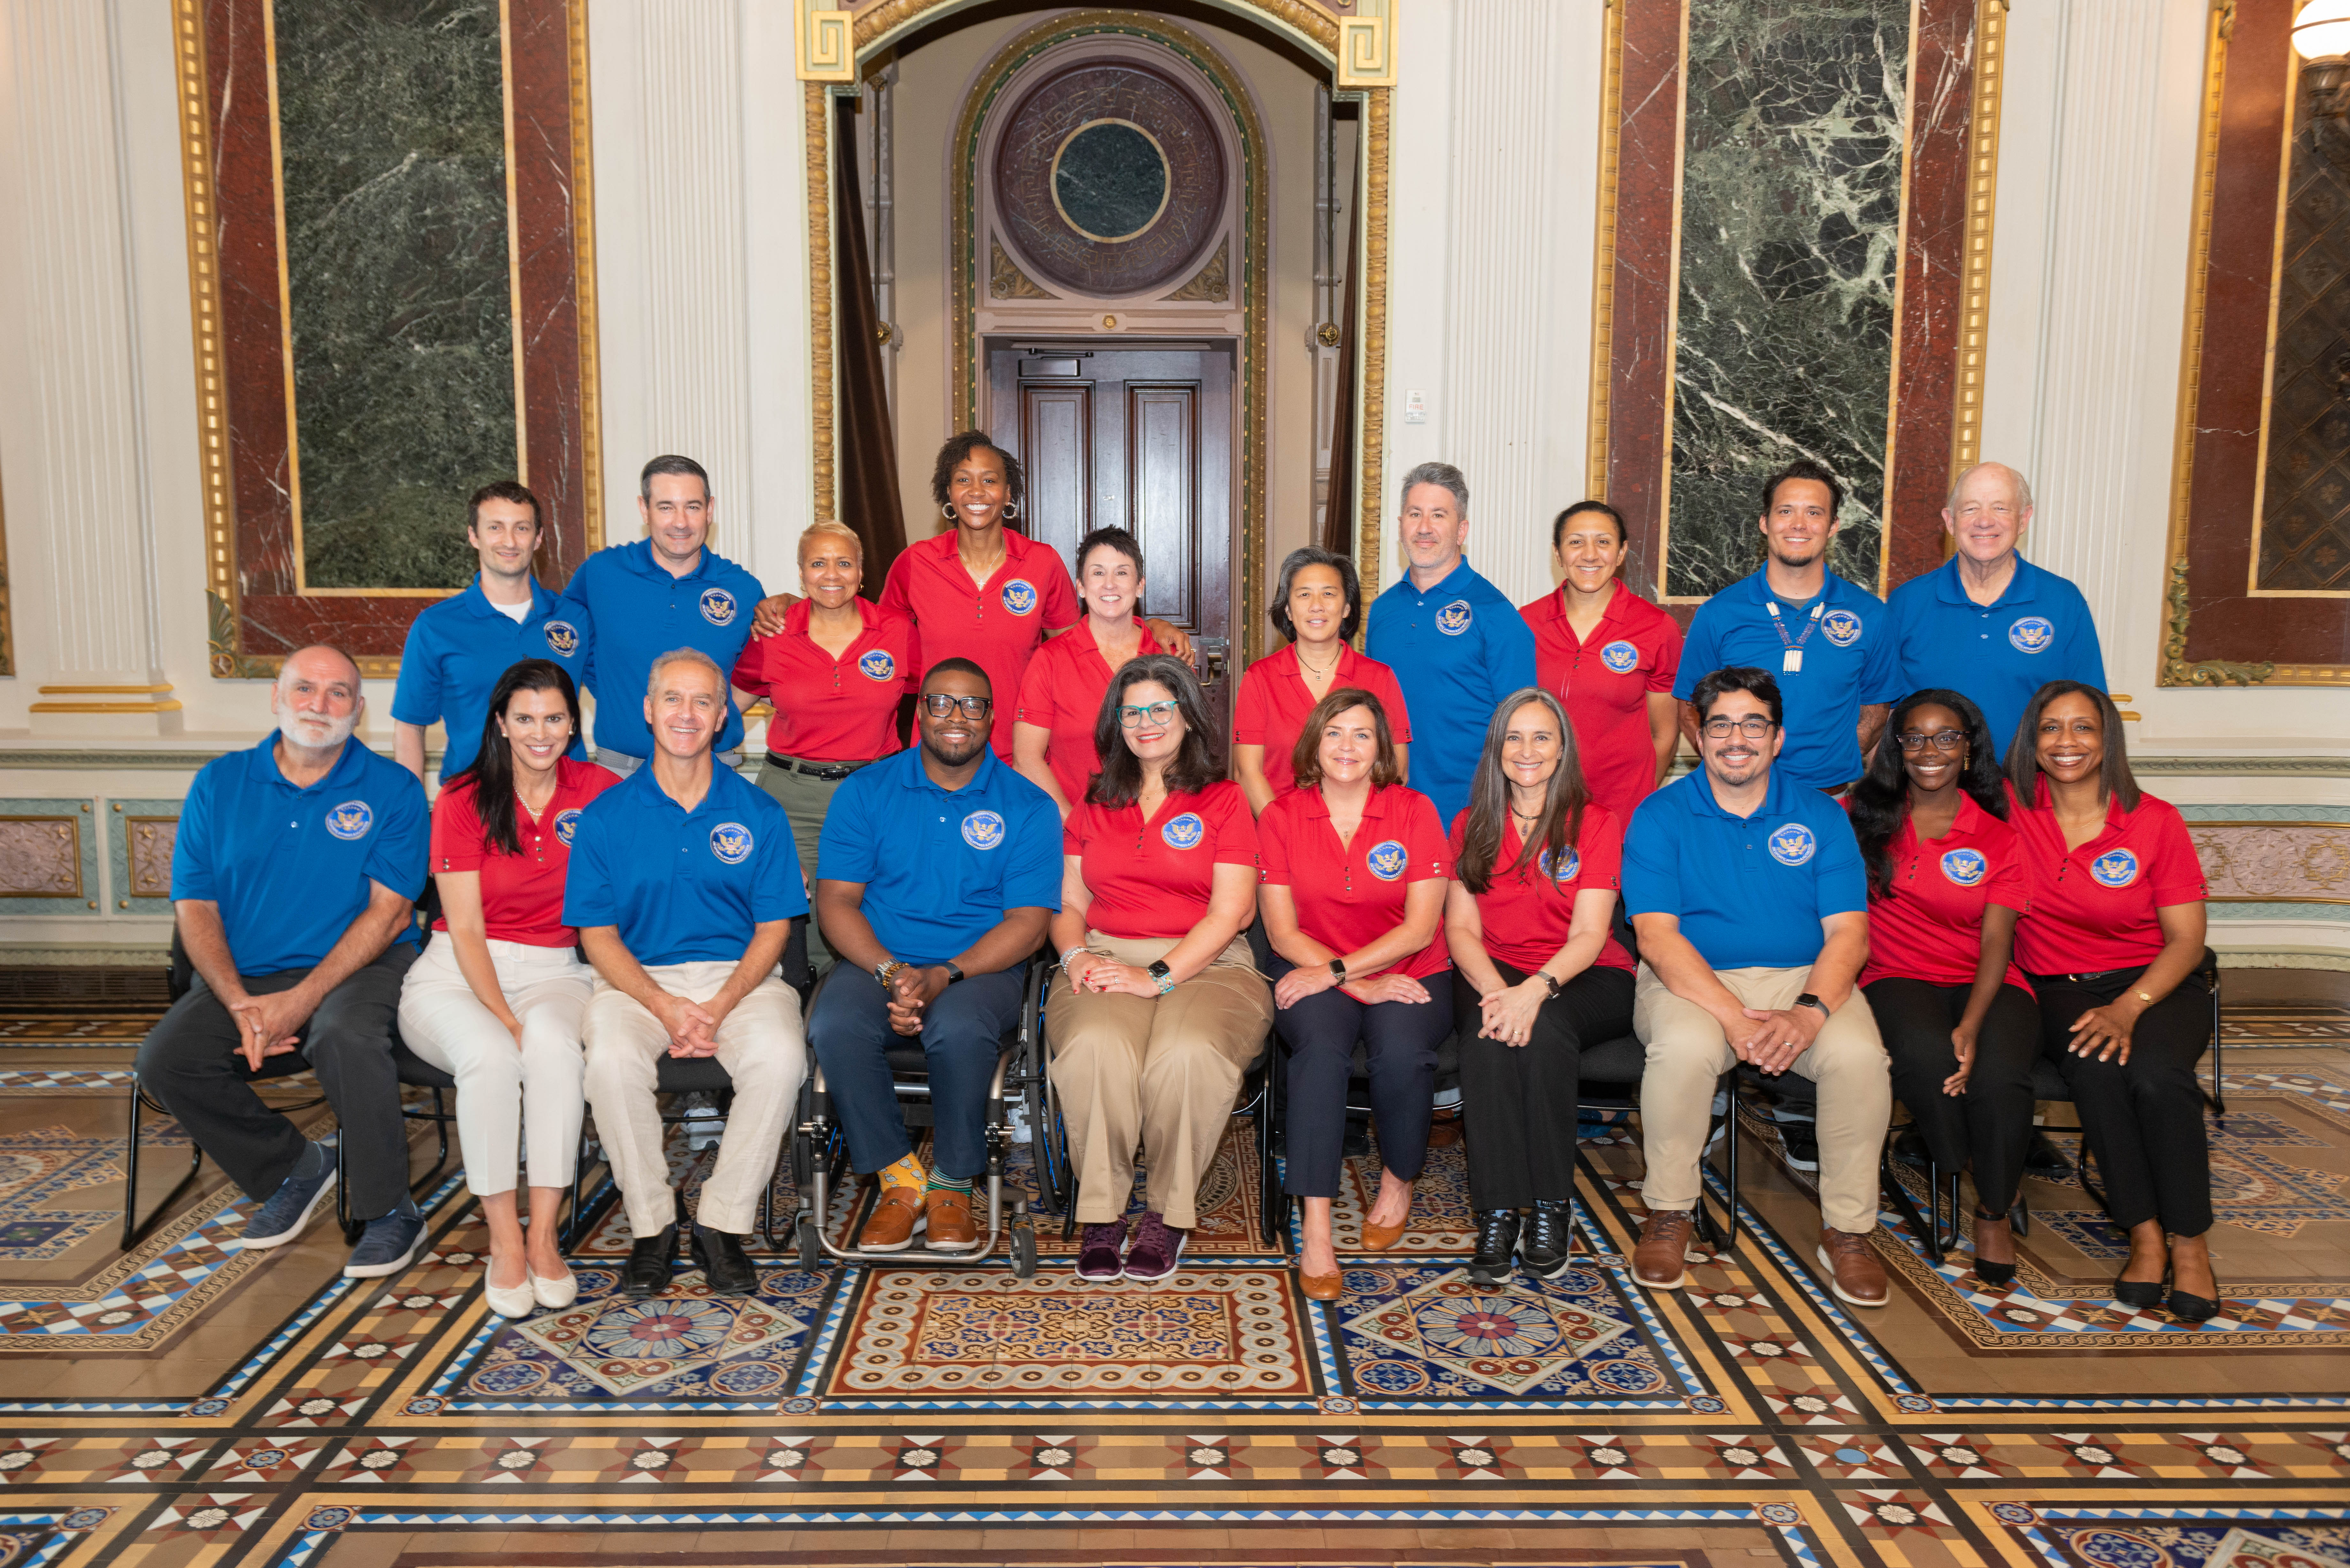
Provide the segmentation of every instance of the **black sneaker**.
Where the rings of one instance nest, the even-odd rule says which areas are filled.
[[[394,1275],[406,1268],[422,1248],[426,1227],[421,1214],[396,1211],[369,1221],[343,1272],[344,1277],[359,1279]]]
[[[323,1156],[319,1174],[307,1179],[290,1175],[252,1217],[239,1243],[243,1248],[265,1249],[283,1245],[297,1238],[307,1226],[320,1205],[333,1190],[337,1174],[332,1152],[316,1145]]]
[[[1783,1141],[1783,1157],[1791,1168],[1808,1172],[1816,1172],[1819,1167],[1819,1156],[1814,1122],[1780,1122],[1776,1124]]]
[[[1568,1203],[1553,1200],[1537,1203],[1521,1242],[1520,1254],[1529,1272],[1538,1278],[1551,1279],[1565,1272],[1569,1267],[1571,1250],[1571,1207]]]
[[[668,1289],[677,1261],[678,1226],[673,1222],[654,1236],[636,1239],[622,1272],[621,1293],[629,1299],[642,1299],[660,1295]]]
[[[1479,1284],[1495,1284],[1506,1282],[1513,1269],[1513,1255],[1520,1231],[1520,1215],[1514,1209],[1479,1210],[1476,1251],[1467,1269],[1470,1279]]]

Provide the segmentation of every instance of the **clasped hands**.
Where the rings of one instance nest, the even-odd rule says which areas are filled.
[[[694,1059],[712,1057],[720,1048],[714,1033],[731,1009],[715,1002],[701,1002],[663,992],[649,1007],[670,1036],[669,1054],[673,1058]]]
[[[889,984],[888,1016],[891,1030],[900,1036],[916,1037],[921,1033],[926,1006],[945,991],[951,980],[943,965],[921,966],[906,965],[898,970]]]
[[[298,985],[288,990],[257,996],[246,993],[234,1000],[223,999],[224,1006],[239,1026],[240,1041],[234,1051],[256,1075],[266,1058],[292,1052],[299,1045],[299,1032],[317,1005],[304,987]]]
[[[1725,1036],[1739,1059],[1771,1075],[1784,1072],[1814,1043],[1828,1018],[1807,1004],[1785,1009],[1742,1008],[1723,1022]],[[1742,1031],[1736,1026],[1749,1025]]]
[[[1430,999],[1426,986],[1412,977],[1388,971],[1339,982],[1326,963],[1295,968],[1278,981],[1274,989],[1275,1004],[1285,1009],[1310,996],[1337,986],[1349,996],[1367,1005],[1388,1002],[1423,1003]]]
[[[1159,985],[1146,968],[1098,954],[1087,952],[1073,955],[1066,965],[1072,991],[1099,993],[1121,993],[1149,998],[1159,995]]]

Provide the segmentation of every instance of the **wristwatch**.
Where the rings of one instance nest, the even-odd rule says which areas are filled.
[[[1147,967],[1147,973],[1155,981],[1163,981],[1169,979],[1171,972],[1170,966],[1163,959],[1150,962]]]
[[[1816,1010],[1825,1017],[1832,1016],[1831,1010],[1814,994],[1806,992],[1801,994],[1794,1000],[1794,1006],[1809,1006]]]
[[[1342,984],[1347,980],[1347,972],[1344,959],[1335,958],[1329,961],[1329,969],[1336,981]]]
[[[1563,983],[1554,975],[1545,970],[1537,971],[1546,986],[1549,998],[1555,999],[1563,992]]]
[[[890,987],[896,975],[907,966],[900,961],[890,958],[876,965],[873,972],[878,981],[886,989]]]
[[[948,961],[942,965],[947,973],[951,984],[965,978],[964,973],[953,961]]]

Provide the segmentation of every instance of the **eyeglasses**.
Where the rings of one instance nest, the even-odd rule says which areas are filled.
[[[1903,752],[1918,753],[1929,745],[1940,752],[1958,752],[1965,746],[1965,737],[1961,732],[1945,729],[1928,734],[1916,732],[1902,732],[1896,738]]]
[[[1734,730],[1748,740],[1760,740],[1767,737],[1773,726],[1773,721],[1763,715],[1748,715],[1735,720],[1725,716],[1707,719],[1701,726],[1701,732],[1708,739],[1718,741],[1728,739]]]
[[[1141,727],[1147,722],[1154,726],[1164,726],[1179,712],[1179,703],[1171,699],[1140,706],[1121,705],[1118,710],[1120,725],[1128,730]]]
[[[923,708],[931,717],[945,718],[952,714],[959,705],[964,717],[975,720],[985,717],[992,711],[993,698],[985,696],[956,696],[947,693],[927,693],[922,698]]]

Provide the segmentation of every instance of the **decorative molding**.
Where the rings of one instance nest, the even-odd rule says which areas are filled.
[[[809,335],[812,441],[811,483],[814,520],[832,519],[837,516],[836,413],[837,394],[834,349],[837,308],[832,265],[833,246],[831,112],[827,88],[811,80],[802,85],[808,238]]]
[[[1170,300],[1225,301],[1231,297],[1229,254],[1230,242],[1227,236],[1219,240],[1215,252],[1191,279],[1164,297]]]
[[[2216,903],[2285,902],[2350,905],[2350,822],[2205,821],[2189,823],[2210,888],[2208,900]]]
[[[1978,7],[1972,85],[1973,106],[1966,173],[1967,222],[1962,254],[1962,281],[1950,455],[1951,480],[1980,461],[1984,369],[1987,347],[2005,41],[2008,23],[2007,0]]]
[[[2302,756],[2298,757],[2233,756],[2193,757],[2147,756],[2131,758],[2133,774],[2175,776],[2280,775],[2286,776],[2350,778],[2350,757]]]
[[[1604,16],[1599,167],[1595,219],[1592,346],[1588,391],[1585,489],[1593,498],[1605,502],[1608,494],[1608,441],[1612,388],[1617,210],[1622,106],[1625,5],[1610,3]]]
[[[846,8],[835,8],[834,0],[793,0],[797,78],[804,82],[850,83],[857,78],[852,18]]]
[[[1045,299],[1055,297],[1052,293],[1027,276],[1005,252],[1001,243],[991,236],[991,258],[989,293],[992,298],[1024,298]]]
[[[2163,686],[2214,686],[2230,684],[2247,686],[2268,682],[2279,668],[2272,662],[2244,662],[2216,659],[2189,662],[2184,658],[2191,622],[2189,563],[2182,557],[2175,560],[2170,569],[2170,586],[2167,594],[2168,625],[2160,678]],[[2181,452],[2189,449],[2182,441]]]
[[[81,869],[81,819],[76,816],[0,815],[0,899],[45,898],[81,898],[84,895]]]
[[[1384,399],[1387,379],[1389,265],[1389,191],[1393,93],[1379,89],[1366,95],[1362,247],[1363,275],[1358,318],[1362,332],[1359,385],[1362,406],[1358,447],[1360,524],[1356,555],[1360,579],[1373,594],[1382,580],[1383,501],[1385,434]],[[1250,566],[1258,598],[1262,600],[1263,561],[1253,560]],[[1251,653],[1261,651],[1258,634],[1252,628]]]
[[[1395,32],[1391,9],[1400,0],[1359,0],[1357,16],[1339,18],[1336,86],[1341,90],[1390,88],[1396,84],[1398,65],[1393,46]]]

